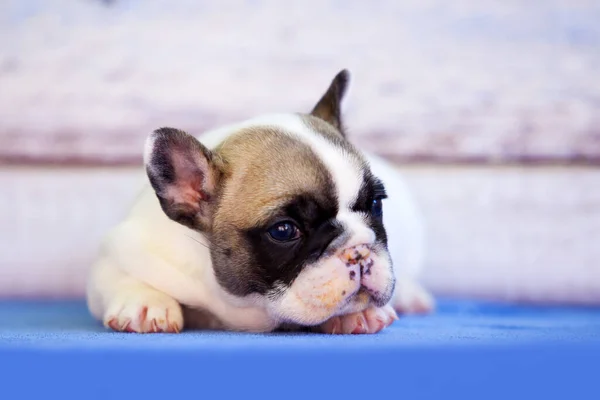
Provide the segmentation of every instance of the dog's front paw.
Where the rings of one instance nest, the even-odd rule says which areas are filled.
[[[112,299],[103,319],[104,325],[111,328],[116,331],[144,333],[157,333],[161,332],[170,333],[179,333],[183,327],[183,319],[181,306],[172,298],[164,294],[148,288],[139,288],[117,296]]]
[[[380,308],[371,307],[361,312],[353,313],[341,316],[334,317],[319,326],[318,331],[331,334],[371,334],[376,333],[389,326],[398,318],[394,310],[391,306],[387,305]]]

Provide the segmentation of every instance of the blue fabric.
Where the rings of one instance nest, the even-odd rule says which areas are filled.
[[[455,398],[459,399],[532,398],[600,399],[600,309],[529,307],[465,301],[441,301],[436,314],[423,317],[405,317],[378,335],[336,336],[309,334],[247,334],[216,332],[185,332],[179,335],[140,335],[109,332],[89,316],[83,302],[0,302],[0,380],[3,394],[16,393],[12,398],[35,398],[56,394],[62,399],[121,398],[237,398],[241,397],[278,398],[373,398],[386,396],[392,398]]]

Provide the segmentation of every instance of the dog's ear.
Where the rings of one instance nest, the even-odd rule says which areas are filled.
[[[335,76],[327,90],[315,106],[311,112],[312,115],[326,121],[339,130],[342,135],[344,135],[341,112],[341,104],[346,92],[350,77],[348,70],[344,69]]]
[[[219,156],[208,149],[192,136],[182,131],[171,128],[160,128],[155,131],[147,138],[144,162],[149,180],[160,202],[162,209],[170,219],[196,230],[204,231],[210,229],[212,218],[212,212],[218,187],[222,176],[223,164]]]

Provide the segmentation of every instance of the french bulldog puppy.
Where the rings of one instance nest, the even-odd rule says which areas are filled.
[[[148,180],[126,218],[109,233],[92,268],[87,289],[88,306],[92,315],[114,330],[132,332],[179,332],[183,329],[212,329],[257,332],[267,332],[280,329],[303,330],[336,334],[376,333],[392,323],[399,314],[432,311],[434,299],[415,279],[420,268],[424,234],[421,218],[401,175],[381,159],[361,152],[347,140],[341,114],[341,103],[348,85],[349,73],[344,69],[335,78],[310,113],[266,115],[212,131],[198,138],[175,128],[159,128],[147,137],[144,160]]]

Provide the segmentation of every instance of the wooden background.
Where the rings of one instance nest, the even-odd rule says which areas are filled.
[[[144,136],[160,125],[175,125],[197,133],[222,123],[273,111],[308,110],[339,68],[349,68],[354,74],[346,111],[352,137],[364,147],[401,161],[600,163],[600,1],[583,0],[479,1],[408,0],[342,1],[140,1],[130,0],[28,1],[8,0],[0,3],[0,161],[138,163]]]
[[[0,0],[0,263],[0,296],[82,296],[87,270],[103,235],[123,215],[139,187],[142,146],[148,132],[166,124],[198,133],[217,125],[268,112],[309,110],[340,68],[350,68],[354,78],[345,108],[351,140],[398,163],[415,192],[428,225],[429,244],[423,281],[438,294],[490,297],[518,301],[600,304],[600,49],[600,1],[582,0],[467,0],[448,2],[437,0],[238,1],[46,0]]]

